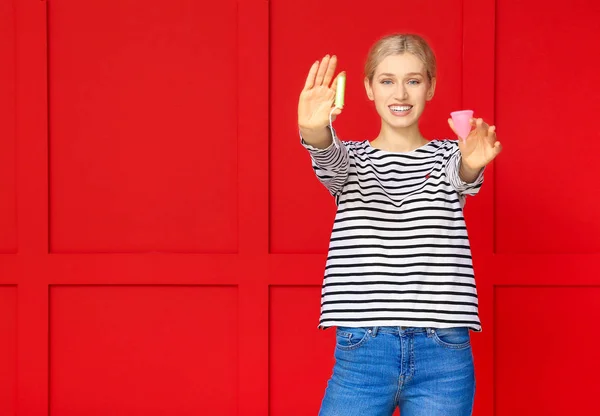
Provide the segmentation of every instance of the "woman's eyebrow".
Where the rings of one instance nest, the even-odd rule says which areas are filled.
[[[419,76],[423,77],[423,74],[419,72],[411,72],[404,75],[405,77],[408,76]],[[378,75],[381,77],[381,76],[392,77],[396,77],[396,75],[391,73],[383,73]]]

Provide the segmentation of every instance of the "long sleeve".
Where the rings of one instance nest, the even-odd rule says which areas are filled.
[[[477,178],[471,183],[464,182],[460,177],[459,173],[461,158],[461,153],[456,144],[456,149],[450,156],[446,164],[446,174],[450,183],[456,190],[463,200],[467,196],[473,196],[478,193],[483,183],[485,166],[481,171]]]
[[[318,179],[327,189],[333,196],[338,195],[341,191],[348,178],[349,158],[348,150],[344,144],[338,139],[334,129],[329,127],[332,131],[333,141],[331,145],[324,149],[318,149],[306,143],[300,134],[301,143],[308,151],[310,155],[313,169]]]

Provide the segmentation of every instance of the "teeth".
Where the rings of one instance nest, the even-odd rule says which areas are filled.
[[[393,111],[399,112],[402,111],[407,111],[411,109],[413,107],[409,105],[405,105],[407,106],[390,106],[390,109]]]

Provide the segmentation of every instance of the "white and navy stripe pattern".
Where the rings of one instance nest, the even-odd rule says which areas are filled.
[[[466,196],[477,194],[483,182],[483,171],[473,183],[464,183],[459,176],[460,153],[455,140],[433,140],[412,152],[396,153],[373,148],[368,141],[339,141],[334,133],[334,143],[326,149],[317,149],[300,140],[310,154],[314,171],[321,182],[336,199],[337,211],[331,237],[322,290],[320,327],[343,326],[394,326],[447,327],[466,326],[476,331],[481,331],[471,253],[463,211]]]

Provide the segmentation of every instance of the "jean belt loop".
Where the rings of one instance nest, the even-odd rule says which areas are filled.
[[[376,338],[377,334],[379,327],[377,326],[375,326],[371,328],[371,333],[374,338],[375,336]]]

